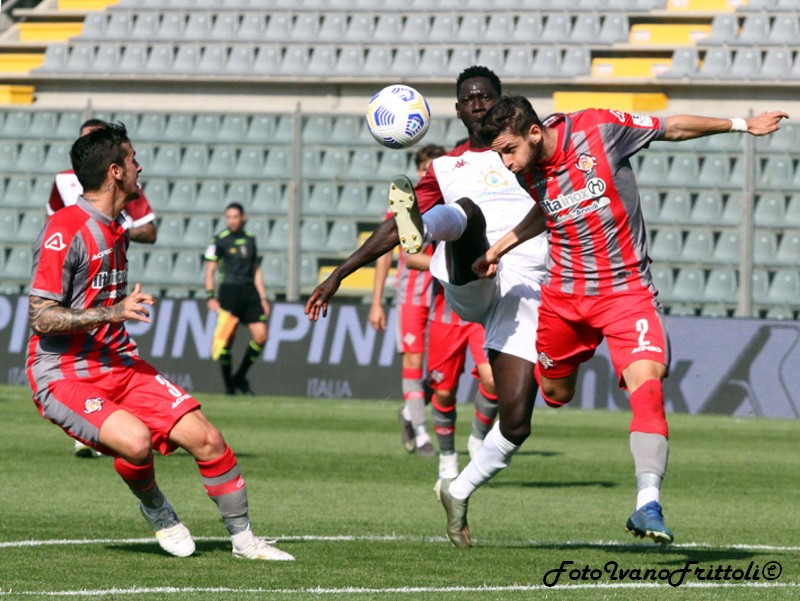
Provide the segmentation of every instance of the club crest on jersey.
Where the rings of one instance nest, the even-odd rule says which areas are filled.
[[[86,399],[84,405],[84,413],[89,414],[98,412],[102,410],[104,401],[102,398],[92,398],[90,399]]]
[[[429,373],[429,378],[433,383],[437,383],[437,384],[442,382],[444,378],[444,373],[441,373],[443,372],[436,370],[434,370]]]
[[[538,361],[543,369],[549,369],[553,368],[555,364],[553,360],[544,352],[540,352],[538,356]]]
[[[484,183],[489,187],[496,187],[507,186],[509,183],[508,179],[505,178],[502,173],[496,170],[491,170],[483,175]]]
[[[592,171],[597,165],[597,160],[594,156],[587,153],[582,153],[578,158],[576,164],[576,168],[585,173]]]
[[[407,346],[411,346],[415,343],[417,338],[413,333],[410,332],[405,334],[402,338],[402,340],[403,344]]]
[[[60,251],[67,247],[64,242],[62,234],[60,232],[56,232],[47,239],[44,244],[44,248],[55,251]]]

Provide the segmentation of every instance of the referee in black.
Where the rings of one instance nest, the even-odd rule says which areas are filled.
[[[227,228],[213,237],[212,241],[206,252],[205,287],[208,310],[216,312],[221,308],[238,318],[240,323],[247,325],[252,338],[236,374],[232,372],[232,361],[231,348],[235,337],[232,332],[219,358],[226,394],[233,395],[239,392],[246,395],[254,395],[246,376],[247,372],[263,351],[268,335],[267,324],[270,308],[266,296],[261,267],[254,235],[244,229],[246,217],[243,205],[234,201],[226,207],[224,214]],[[218,269],[220,274],[219,289],[215,291],[215,275]]]

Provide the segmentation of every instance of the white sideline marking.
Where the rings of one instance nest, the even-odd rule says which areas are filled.
[[[467,587],[410,587],[388,588],[363,588],[359,587],[280,589],[213,587],[153,587],[149,588],[107,589],[60,591],[24,591],[0,590],[0,596],[72,596],[77,597],[117,595],[208,593],[269,594],[339,595],[344,594],[406,594],[464,592],[516,592],[572,590],[611,589],[656,589],[671,588],[668,584],[646,583],[598,583],[593,584],[559,585],[551,587],[540,585],[485,586]],[[718,584],[689,582],[679,588],[705,589],[716,588],[800,588],[799,583],[732,583]]]
[[[447,542],[447,538],[442,536],[388,535],[365,535],[361,536],[351,535],[288,535],[275,537],[282,542]],[[622,543],[618,541],[543,541],[521,540],[491,540],[489,546],[506,545],[534,548],[550,548],[554,545],[566,547],[613,548],[662,548],[660,547],[646,542],[634,543]],[[102,544],[110,545],[123,544],[147,544],[155,542],[152,537],[144,538],[101,539],[61,539],[6,541],[0,542],[0,549],[8,548]],[[747,544],[715,545],[703,543],[680,543],[666,546],[663,548],[755,551],[776,552],[800,552],[800,546],[751,545]],[[194,537],[195,541],[228,542],[229,537]],[[481,539],[474,539],[479,543]]]

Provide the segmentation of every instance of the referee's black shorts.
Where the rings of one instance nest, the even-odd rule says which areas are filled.
[[[221,284],[218,293],[220,305],[225,310],[238,317],[241,323],[246,324],[267,320],[263,310],[260,297],[257,290],[254,285],[240,284]]]

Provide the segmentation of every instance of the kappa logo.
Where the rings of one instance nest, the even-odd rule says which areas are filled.
[[[404,335],[402,339],[403,344],[407,346],[410,346],[414,344],[417,338],[414,334],[409,332]]]
[[[538,360],[543,369],[550,369],[554,367],[554,362],[545,352],[540,352],[538,356]]]
[[[239,489],[243,488],[245,484],[243,477],[240,475],[237,480],[236,483],[236,488]]]
[[[67,247],[64,242],[62,234],[60,232],[56,232],[47,239],[44,244],[44,248],[55,251],[60,251]]]
[[[95,413],[101,411],[103,408],[104,399],[100,398],[92,398],[85,400],[84,406],[84,413],[87,414]]]
[[[453,169],[458,169],[467,165],[467,163],[465,160],[461,159],[459,159],[454,165]]]
[[[436,370],[434,370],[429,373],[429,378],[432,382],[437,383],[437,384],[442,382],[444,378],[444,374],[440,371]]]

